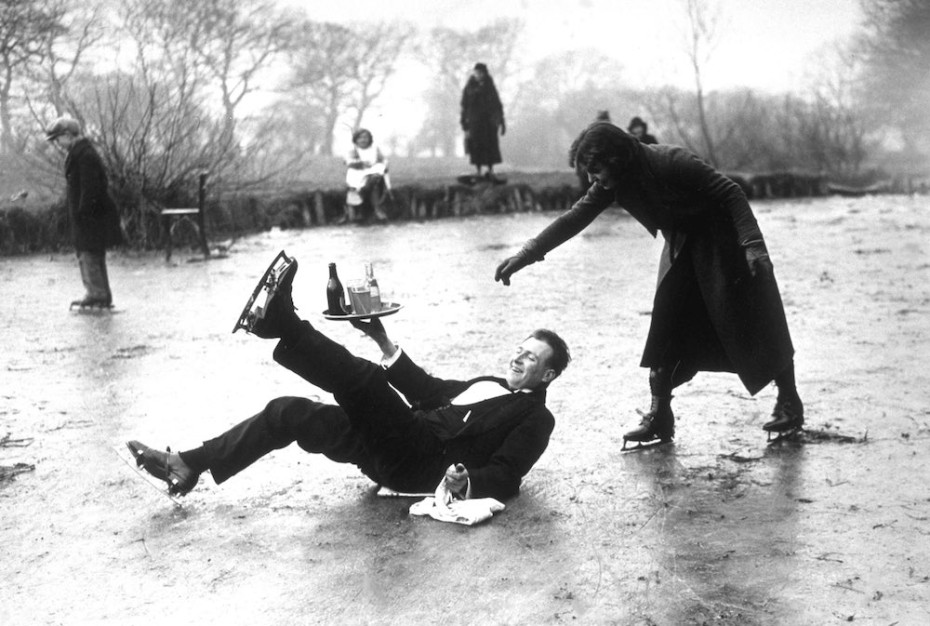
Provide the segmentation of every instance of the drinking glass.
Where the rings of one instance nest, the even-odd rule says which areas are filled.
[[[371,313],[370,290],[366,280],[362,279],[352,279],[347,282],[348,291],[353,314],[367,314]]]

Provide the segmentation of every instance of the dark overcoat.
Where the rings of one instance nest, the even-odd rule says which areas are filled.
[[[794,352],[775,276],[750,275],[743,244],[764,239],[742,188],[693,154],[675,146],[638,144],[634,165],[611,191],[594,182],[584,197],[525,246],[531,258],[541,259],[543,255],[581,231],[615,200],[654,236],[661,231],[666,241],[659,268],[651,325],[641,364],[645,367],[674,367],[678,382],[690,379],[697,371],[728,371],[737,373],[750,394],[755,394],[791,364]]]
[[[503,108],[495,84],[489,76],[482,83],[471,76],[462,92],[460,123],[462,128],[466,133],[466,151],[470,156],[470,162],[474,165],[494,165],[502,162],[499,144],[498,130],[504,121]]]
[[[109,194],[107,174],[101,158],[89,140],[82,136],[69,147],[65,163],[65,174],[67,186],[67,198],[73,242],[76,250],[97,253],[102,253],[108,248],[122,243],[122,236],[117,208]]]

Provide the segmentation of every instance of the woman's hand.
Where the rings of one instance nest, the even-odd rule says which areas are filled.
[[[495,281],[501,282],[506,286],[510,286],[510,277],[519,270],[531,263],[527,254],[524,250],[520,250],[517,254],[508,258],[499,264],[495,272]]]

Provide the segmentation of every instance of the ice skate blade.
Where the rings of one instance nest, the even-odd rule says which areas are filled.
[[[114,310],[114,304],[83,304],[77,301],[74,301],[69,306],[69,311],[77,310],[79,312],[104,312]]]
[[[267,304],[271,298],[277,291],[280,278],[288,267],[294,263],[295,259],[286,255],[282,249],[270,264],[257,284],[241,313],[233,329],[233,334],[241,328],[251,333],[256,321],[263,318]],[[256,300],[259,300],[262,295],[260,303],[256,305]]]
[[[111,446],[117,455],[135,474],[143,479],[148,484],[159,493],[173,502],[175,506],[181,508],[183,505],[179,498],[168,491],[165,487],[164,481],[159,480],[149,474],[144,470],[138,466],[135,458],[131,457],[127,450],[122,446],[115,446]]]
[[[102,308],[96,307],[85,307],[81,308],[69,309],[69,313],[76,316],[101,317],[113,316],[123,312],[123,310],[118,310],[113,307]]]
[[[670,439],[665,440],[657,439],[645,442],[635,442],[624,439],[623,445],[620,452],[631,452],[640,451],[652,448],[656,448],[662,446],[674,443],[674,440]],[[634,447],[627,447],[627,443],[636,444]]]
[[[800,441],[802,438],[803,430],[802,426],[784,431],[767,431],[767,445],[772,446],[788,441]]]

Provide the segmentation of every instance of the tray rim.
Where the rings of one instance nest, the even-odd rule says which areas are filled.
[[[328,309],[322,312],[325,319],[336,321],[361,320],[383,317],[394,314],[404,307],[402,304],[395,302],[386,302],[381,306],[393,307],[385,310],[384,307],[381,311],[363,314],[358,314],[338,315],[329,313]]]

